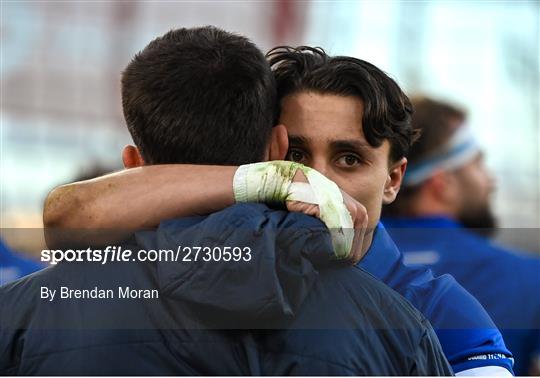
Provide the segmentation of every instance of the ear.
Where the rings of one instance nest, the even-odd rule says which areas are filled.
[[[442,205],[447,206],[456,202],[455,200],[459,193],[458,183],[454,176],[449,172],[438,170],[427,180],[424,186],[426,191],[429,193],[430,197]]]
[[[284,160],[286,156],[288,149],[288,135],[287,130],[285,126],[280,124],[281,125],[274,126],[272,129],[271,137],[267,152],[267,160]]]
[[[128,145],[124,147],[122,153],[122,157],[123,163],[125,168],[133,168],[143,166],[145,165],[144,159],[142,157],[139,151],[134,145]]]
[[[392,203],[395,199],[400,189],[401,185],[406,169],[407,164],[407,160],[404,156],[403,158],[396,162],[390,167],[388,176],[385,184],[383,196],[383,204],[388,204]]]

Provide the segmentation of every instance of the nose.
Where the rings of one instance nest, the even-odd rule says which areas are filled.
[[[488,170],[487,175],[488,183],[490,191],[491,192],[493,192],[496,188],[496,179],[494,175],[489,171]]]
[[[490,169],[489,169],[484,165],[483,164],[482,168],[485,179],[487,183],[487,186],[489,190],[489,192],[493,192],[496,188],[496,179],[494,175],[492,173]]]
[[[320,159],[314,158],[311,162],[311,168],[315,169],[316,170],[325,176],[328,177],[329,169],[328,165],[324,159]]]

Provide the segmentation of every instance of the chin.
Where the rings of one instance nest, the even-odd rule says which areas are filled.
[[[495,217],[490,208],[486,208],[474,213],[466,214],[462,214],[459,218],[460,223],[465,227],[469,229],[474,232],[486,237],[493,237],[496,232],[497,222]]]

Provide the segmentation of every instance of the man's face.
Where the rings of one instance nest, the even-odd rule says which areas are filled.
[[[479,153],[473,160],[453,172],[456,178],[456,182],[459,188],[459,195],[457,207],[457,219],[467,227],[474,228],[491,228],[495,227],[495,219],[492,213],[490,203],[490,197],[495,187],[493,179],[484,163],[483,154]]]
[[[359,98],[348,96],[347,97],[328,94],[323,95],[310,92],[302,92],[285,97],[282,101],[282,108],[280,123],[286,126],[289,134],[289,150],[286,158],[312,167],[332,180],[367,209],[370,229],[374,228],[379,220],[386,183],[389,178],[389,158],[390,144],[386,139],[379,148],[371,147],[364,137],[362,128],[363,104]]]

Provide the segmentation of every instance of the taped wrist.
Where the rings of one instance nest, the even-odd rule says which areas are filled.
[[[249,164],[240,166],[235,173],[233,181],[233,189],[236,202],[285,203],[289,194],[289,189],[297,169],[302,165],[298,163],[283,161],[272,161],[268,162]]]
[[[346,258],[351,254],[354,236],[354,227],[352,218],[344,203],[340,189],[336,184],[317,171],[301,164],[287,161],[271,161],[240,166],[236,172],[233,181],[233,189],[236,202],[283,203],[288,200],[315,204],[319,206],[320,218],[325,224],[331,233],[335,256],[340,259]],[[291,183],[298,169],[302,170],[309,183]]]

